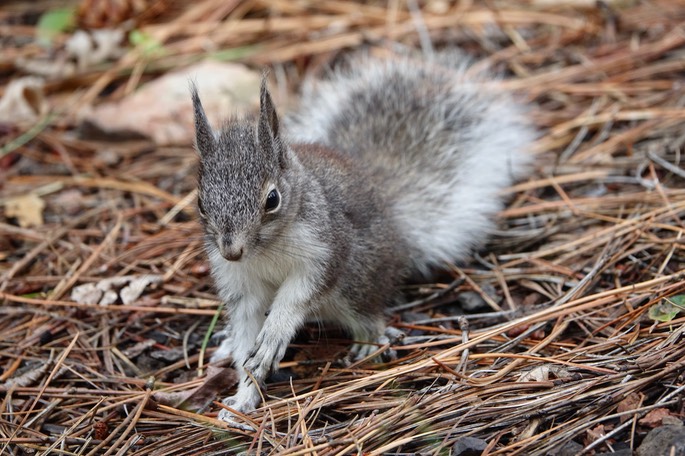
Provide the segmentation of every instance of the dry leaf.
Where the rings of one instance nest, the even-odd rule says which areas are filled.
[[[159,404],[175,407],[182,402],[194,392],[197,388],[190,391],[174,391],[170,392],[160,391],[153,393],[153,397]]]
[[[584,440],[585,446],[605,436],[607,431],[604,425],[600,424],[593,428],[587,430]]]
[[[132,303],[137,300],[149,284],[160,282],[162,280],[162,276],[156,275],[145,275],[140,277],[135,278],[130,281],[129,285],[122,288],[119,294],[123,303],[127,305]]]
[[[46,374],[52,366],[52,364],[45,361],[44,363],[32,366],[32,368],[27,370],[19,375],[10,378],[2,384],[3,388],[8,389],[15,387],[24,387],[33,385]]]
[[[635,410],[639,407],[642,401],[640,395],[636,393],[631,393],[617,405],[617,412],[621,413],[623,412]],[[619,418],[621,423],[633,418],[632,415],[625,414]]]
[[[191,144],[194,138],[193,117],[189,86],[191,80],[197,84],[208,117],[218,123],[228,115],[252,110],[257,106],[259,98],[260,74],[240,64],[216,62],[208,60],[182,70],[171,72],[143,86],[137,91],[120,102],[103,104],[95,108],[90,112],[81,113],[83,121],[89,122],[106,132],[126,131],[139,133],[152,138],[158,145],[181,144]]]
[[[662,425],[665,418],[673,416],[672,414],[668,409],[664,408],[658,408],[650,411],[642,418],[638,422],[640,425],[655,428]]]
[[[146,350],[153,346],[157,343],[154,339],[146,339],[124,350],[123,353],[126,357],[130,359],[134,359]]]
[[[530,324],[522,324],[511,329],[506,333],[508,337],[514,338],[517,337],[522,334],[530,328]]]
[[[31,76],[13,80],[8,84],[0,101],[0,122],[12,123],[27,122],[33,122],[48,112],[48,104],[43,92],[43,79]]]
[[[208,366],[206,380],[202,385],[195,389],[190,391],[166,393],[167,392],[157,392],[153,395],[155,399],[162,404],[168,405],[186,410],[197,411],[201,411],[207,408],[214,400],[223,395],[225,391],[233,386],[237,383],[237,376],[235,370],[231,368],[219,368],[212,366]]]
[[[204,384],[196,390],[177,407],[186,410],[196,410],[201,411],[207,408],[210,404],[224,393],[228,389],[234,386],[239,381],[235,370],[231,368],[221,368],[215,371],[213,370],[208,370],[207,379]]]
[[[571,375],[564,367],[550,364],[543,364],[545,365],[538,366],[525,373],[519,377],[518,382],[545,381],[549,380],[551,377],[558,378],[567,378]]]
[[[175,362],[181,359],[183,359],[185,351],[183,347],[177,347],[169,349],[162,349],[149,352],[150,357],[154,359],[161,360],[169,362]]]
[[[147,287],[148,285],[161,282],[164,278],[160,275],[144,275],[140,276],[123,276],[104,279],[96,283],[87,283],[73,288],[71,294],[71,299],[80,304],[93,304],[108,305],[116,302],[120,298],[123,303],[127,305],[132,303],[137,300]],[[122,288],[117,294],[117,288]]]
[[[37,194],[29,193],[29,194],[13,197],[5,201],[5,215],[9,218],[16,218],[20,226],[26,228],[26,227],[39,226],[43,225],[43,209],[46,207],[44,202]]]
[[[93,65],[101,63],[108,60],[118,58],[124,54],[126,50],[121,46],[125,41],[124,31],[120,29],[98,29],[90,31],[79,30],[75,31],[65,44],[65,48],[68,54],[76,59],[78,68],[83,69]]]
[[[90,304],[97,303],[104,304],[100,302],[103,295],[103,290],[99,289],[94,283],[88,283],[73,288],[71,294],[71,299],[76,302],[80,304]]]

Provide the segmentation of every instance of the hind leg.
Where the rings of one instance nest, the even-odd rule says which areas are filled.
[[[405,336],[403,332],[393,327],[386,326],[383,317],[380,316],[369,320],[367,325],[355,325],[349,329],[355,341],[356,341],[344,361],[349,364],[351,360],[358,361],[368,357],[375,353],[382,347],[387,346],[384,352],[379,354],[379,360],[386,359],[391,360],[397,358],[397,352],[389,347],[400,343]]]

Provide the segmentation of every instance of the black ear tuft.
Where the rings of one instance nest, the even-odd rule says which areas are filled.
[[[260,93],[260,111],[258,127],[258,141],[264,153],[271,154],[275,154],[275,157],[282,168],[287,167],[288,160],[287,155],[287,149],[281,140],[279,134],[279,121],[277,113],[267,85],[267,72],[263,72]]]
[[[191,82],[190,87],[193,105],[194,115],[194,119],[196,134],[196,147],[201,156],[206,154],[216,148],[216,140],[214,134],[208,121],[200,100],[196,84]]]
[[[267,72],[263,72],[262,77],[260,91],[260,107],[259,130],[260,137],[269,133],[270,136],[275,139],[279,137],[279,120],[268,88],[267,79]]]

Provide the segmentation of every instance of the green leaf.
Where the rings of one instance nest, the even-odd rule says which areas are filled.
[[[681,309],[681,310],[685,310],[685,295],[676,295],[666,299],[675,306]]]
[[[139,49],[142,54],[149,57],[150,56],[163,54],[164,50],[161,43],[148,34],[137,29],[134,29],[129,34],[129,42],[137,48]]]
[[[74,27],[76,23],[75,8],[60,8],[45,12],[39,19],[37,26],[36,33],[38,42],[42,45],[50,45],[56,36]]]
[[[658,303],[650,307],[648,314],[649,318],[655,321],[662,322],[670,322],[676,317],[678,313],[685,309],[675,305],[671,302],[673,298],[665,299]]]

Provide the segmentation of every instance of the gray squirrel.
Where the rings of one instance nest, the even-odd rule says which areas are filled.
[[[295,333],[309,320],[332,322],[347,330],[355,342],[351,354],[357,360],[374,353],[385,332],[384,307],[397,296],[399,284],[411,274],[429,274],[432,269],[459,260],[484,241],[495,214],[503,206],[501,191],[526,174],[531,158],[526,152],[535,136],[524,109],[503,92],[486,88],[483,76],[470,76],[468,59],[454,52],[431,58],[394,57],[378,59],[365,54],[351,58],[341,70],[331,72],[325,79],[306,81],[299,109],[284,123],[279,119],[264,77],[261,87],[259,116],[229,119],[220,131],[211,130],[195,86],[192,90],[199,166],[198,210],[204,229],[212,275],[229,317],[224,339],[211,361],[232,358],[240,376],[237,393],[222,402],[239,413],[251,412],[261,402],[260,388],[271,369],[276,369]],[[234,413],[222,408],[218,418],[234,423]]]

